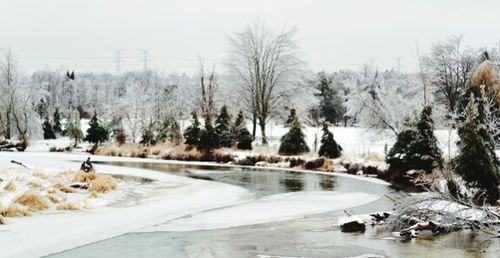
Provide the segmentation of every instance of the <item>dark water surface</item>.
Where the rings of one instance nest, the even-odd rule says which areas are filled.
[[[86,257],[280,257],[347,257],[368,254],[386,257],[500,257],[500,240],[491,238],[483,233],[464,231],[438,236],[424,236],[408,241],[403,241],[393,237],[391,233],[370,227],[363,233],[342,233],[336,225],[339,217],[343,215],[343,211],[335,211],[287,221],[223,229],[178,232],[131,233],[101,241],[53,255],[48,257],[69,257],[73,258]],[[269,195],[297,191],[322,191],[365,192],[381,196],[385,194],[398,198],[407,194],[386,186],[349,178],[327,175],[293,172],[283,172],[258,169],[234,168],[223,168],[208,166],[191,166],[172,164],[121,162],[103,162],[102,164],[152,169],[203,180],[212,180],[243,187],[255,193],[257,198]],[[374,202],[351,209],[358,214],[370,212],[392,210],[392,205],[385,197]]]

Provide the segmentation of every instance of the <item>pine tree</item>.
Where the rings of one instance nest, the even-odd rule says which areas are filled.
[[[54,139],[56,138],[55,133],[52,126],[49,121],[48,117],[46,117],[45,120],[42,125],[43,131],[44,140],[45,139]]]
[[[151,123],[153,124],[151,130],[154,138],[154,142],[156,142],[152,144],[164,142],[169,139],[169,134],[172,118],[168,117],[161,122],[159,121]]]
[[[291,124],[289,132],[284,135],[281,139],[281,144],[279,148],[279,154],[286,155],[295,155],[310,151],[305,141],[305,136],[302,131],[300,123],[297,117]]]
[[[197,146],[200,140],[200,134],[201,132],[200,125],[197,114],[196,110],[193,110],[191,114],[192,114],[192,120],[193,120],[191,125],[185,129],[184,134],[185,140],[185,144]]]
[[[329,132],[328,125],[325,121],[325,123],[323,123],[323,135],[321,139],[321,145],[318,154],[325,157],[332,158],[337,158],[341,156],[342,150],[342,146],[338,145],[334,138],[333,133]]]
[[[251,134],[248,130],[247,128],[243,127],[238,131],[237,143],[237,147],[238,149],[247,150],[251,150],[252,148],[252,146],[253,138]]]
[[[244,119],[243,112],[244,111],[240,110],[236,119],[235,118],[235,122],[231,125],[231,146],[233,146],[237,145],[240,132],[240,130],[244,128],[245,127],[244,122],[245,122]]]
[[[432,118],[432,106],[425,106],[420,115],[420,119],[417,123],[416,127],[417,127],[418,136],[415,142],[415,152],[412,157],[417,165],[419,169],[422,169],[426,171],[430,171],[434,168],[441,168],[443,164],[442,153],[441,149],[438,147],[438,143],[436,138],[434,134],[434,122]]]
[[[290,108],[290,113],[286,121],[285,122],[285,127],[290,127],[293,122],[293,121],[297,119],[296,112],[296,110],[292,108],[291,110]]]
[[[53,115],[53,127],[54,133],[62,133],[62,128],[60,118],[59,110],[60,109],[56,108]]]
[[[219,141],[218,136],[212,124],[211,118],[209,114],[205,115],[205,128],[201,131],[198,145],[197,146],[198,149],[210,152],[219,146]]]
[[[409,119],[405,121],[405,129],[399,133],[396,142],[386,155],[386,162],[391,166],[391,170],[398,172],[395,178],[401,178],[406,171],[413,169],[420,169],[429,172],[433,169],[442,167],[442,153],[437,144],[437,140],[434,134],[434,123],[432,119],[432,107],[428,106],[424,107],[416,124]]]
[[[219,144],[218,147],[231,147],[231,131],[230,122],[231,118],[226,105],[224,105],[221,109],[220,113],[216,120],[215,125],[215,131],[217,135],[219,140]]]
[[[319,109],[322,117],[323,117],[329,122],[335,124],[342,121],[343,117],[345,113],[345,109],[343,106],[343,102],[337,91],[332,87],[333,81],[329,78],[323,73],[319,73],[319,83],[317,86],[317,90],[320,92],[314,95],[319,98],[320,102],[319,105]]]
[[[156,140],[157,138],[155,134],[155,130],[156,130],[154,121],[153,123],[152,121],[145,129],[144,127],[142,134],[141,139],[139,143],[142,144],[150,146],[151,145],[155,145],[157,141]]]
[[[470,95],[469,102],[465,109],[464,121],[459,125],[458,132],[459,137],[458,146],[458,154],[454,161],[454,169],[459,174],[467,181],[469,186],[478,187],[486,192],[486,201],[491,204],[495,204],[500,196],[499,190],[500,178],[500,163],[494,151],[494,141],[486,128],[485,124],[488,118],[485,112],[485,102],[481,100],[484,96],[484,90],[479,94],[479,100],[476,104],[474,93]]]
[[[66,135],[70,137],[69,138],[74,140],[74,145],[72,146],[76,147],[83,137],[83,133],[80,127],[80,118],[79,114],[77,110],[73,110],[70,115],[67,126],[67,131]]]
[[[182,135],[180,129],[180,127],[178,123],[175,119],[176,118],[171,118],[169,131],[168,134],[168,140],[176,145],[179,145],[182,141]]]
[[[107,141],[109,137],[109,133],[104,127],[100,125],[96,112],[94,112],[94,114],[91,119],[89,123],[90,127],[87,130],[87,136],[86,134],[85,140],[90,142],[93,143],[101,143]]]

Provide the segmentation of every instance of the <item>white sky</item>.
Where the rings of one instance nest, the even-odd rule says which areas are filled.
[[[122,70],[142,68],[142,54],[139,49],[150,49],[150,66],[166,72],[195,72],[198,55],[222,69],[228,43],[227,37],[258,18],[275,29],[297,26],[302,55],[311,70],[333,71],[344,68],[357,69],[361,64],[372,61],[380,68],[395,67],[400,57],[402,70],[416,70],[415,54],[417,41],[421,52],[425,52],[434,41],[443,40],[452,35],[463,35],[465,44],[475,47],[497,45],[500,39],[500,0],[460,0],[328,0],[199,0],[181,0],[177,1],[161,0],[0,0],[0,48],[10,47],[15,51],[20,67],[26,72],[45,67],[91,71],[115,71],[115,49],[122,49]]]

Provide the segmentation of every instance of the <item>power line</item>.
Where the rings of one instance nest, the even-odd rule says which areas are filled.
[[[148,68],[148,58],[149,52],[151,49],[149,48],[147,49],[141,49],[141,50],[143,54],[143,60],[144,70],[147,70]]]
[[[120,74],[121,57],[121,54],[122,50],[115,50],[116,60],[115,58],[116,66],[116,73],[119,74]]]

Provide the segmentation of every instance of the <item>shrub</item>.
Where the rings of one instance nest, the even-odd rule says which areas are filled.
[[[341,156],[342,150],[342,146],[338,145],[334,138],[333,133],[331,133],[328,129],[328,125],[325,121],[325,123],[323,123],[323,135],[321,139],[321,145],[318,154],[325,157],[330,158],[337,158]]]
[[[305,136],[301,129],[301,126],[297,118],[292,123],[289,132],[284,135],[281,139],[281,144],[279,148],[279,154],[286,155],[297,155],[309,151],[309,147],[307,145],[305,141]]]
[[[41,211],[47,209],[49,206],[49,200],[45,197],[36,192],[32,191],[28,191],[23,194],[17,198],[14,202],[22,205],[33,211]]]

